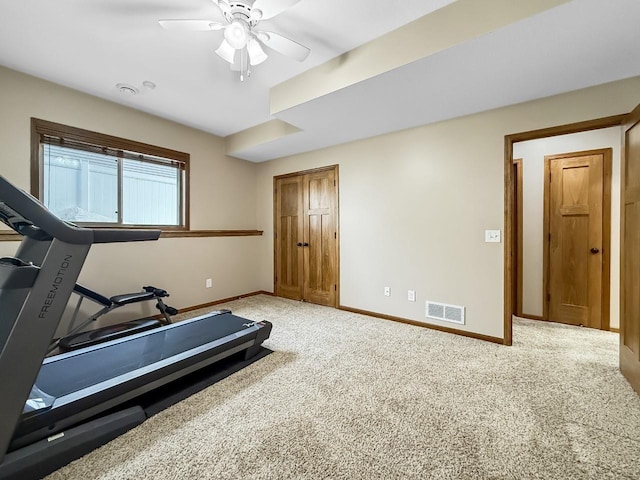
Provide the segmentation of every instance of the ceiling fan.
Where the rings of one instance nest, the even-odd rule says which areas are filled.
[[[256,29],[261,20],[272,18],[299,2],[301,0],[212,0],[220,9],[226,23],[211,20],[183,19],[169,19],[159,20],[159,25],[168,30],[191,31],[214,31],[223,30],[225,35],[215,53],[231,64],[231,69],[240,72],[240,80],[244,81],[245,76],[251,76],[251,66],[260,64],[268,58],[263,46],[299,61],[304,61],[310,53],[310,49],[280,34]]]

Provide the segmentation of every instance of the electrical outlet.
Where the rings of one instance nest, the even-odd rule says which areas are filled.
[[[212,288],[212,280],[211,278],[207,278],[205,284],[206,288]]]
[[[416,300],[416,292],[413,290],[408,290],[408,297],[407,295],[408,301],[415,302]]]
[[[384,295],[388,297],[391,295],[391,291],[390,287],[384,287]]]

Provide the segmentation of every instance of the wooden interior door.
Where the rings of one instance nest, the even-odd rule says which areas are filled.
[[[301,242],[304,237],[303,230],[304,223],[303,216],[303,178],[299,176],[276,179],[276,185],[275,206],[276,210],[275,239],[275,274],[276,278],[275,287],[275,293],[279,296],[296,300],[303,300],[303,252]]]
[[[640,394],[640,105],[629,116],[624,126],[623,145],[624,154],[621,171],[621,197],[622,201],[621,224],[621,259],[620,350],[620,367],[622,372],[636,391]]]
[[[611,152],[607,150],[575,153],[544,157],[548,175],[546,185],[548,207],[547,270],[548,279],[546,287],[545,318],[552,321],[595,328],[602,328],[604,226],[603,219],[605,154]]]
[[[318,304],[332,306],[336,305],[337,278],[336,273],[336,244],[337,240],[336,217],[336,182],[334,170],[326,170],[320,172],[304,175],[304,246],[304,300]]]
[[[332,167],[278,177],[275,180],[275,294],[287,298],[335,307],[338,303],[338,240],[337,167]]]

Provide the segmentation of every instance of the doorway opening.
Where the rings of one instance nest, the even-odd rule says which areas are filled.
[[[601,119],[505,136],[505,247],[504,344],[512,345],[512,316],[553,321],[557,311],[548,307],[555,297],[557,305],[571,305],[563,309],[570,323],[617,331],[619,314],[618,294],[605,284],[619,271],[619,194],[621,127],[625,114]],[[611,238],[599,237],[597,232],[586,238],[584,227],[589,224],[589,207],[583,200],[590,187],[598,189],[588,181],[599,176],[587,174],[591,159],[583,159],[593,150],[612,148],[613,170],[613,202],[615,213],[611,216],[610,180],[606,178],[602,186],[602,201],[593,208],[602,210],[605,223],[612,220],[612,227],[600,227],[615,234]],[[595,283],[576,288],[575,282],[567,281],[563,292],[562,278],[582,278],[582,270],[574,270],[575,262],[563,262],[569,267],[562,270],[562,261],[577,248],[586,264],[579,267],[597,271],[599,266],[604,275]],[[595,285],[599,285],[603,299],[594,306],[580,305],[586,289]],[[563,181],[546,183],[551,167],[561,174],[557,180],[562,180],[562,164],[567,174]],[[574,234],[554,238],[549,225]],[[552,193],[555,216],[550,211]],[[613,268],[601,267],[609,260]],[[619,282],[611,282],[614,290],[619,287]],[[545,204],[545,184],[547,189],[547,201]],[[548,185],[559,185],[557,190]],[[596,242],[587,247],[585,242]],[[549,277],[550,264],[554,265]],[[604,166],[606,153],[602,153]]]

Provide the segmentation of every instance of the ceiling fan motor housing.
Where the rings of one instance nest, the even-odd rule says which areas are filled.
[[[252,17],[252,9],[253,1],[232,1],[228,2],[229,10],[224,12],[224,16],[230,24],[234,20],[241,20],[246,22],[251,27],[253,27],[259,23],[261,15],[255,16]]]

